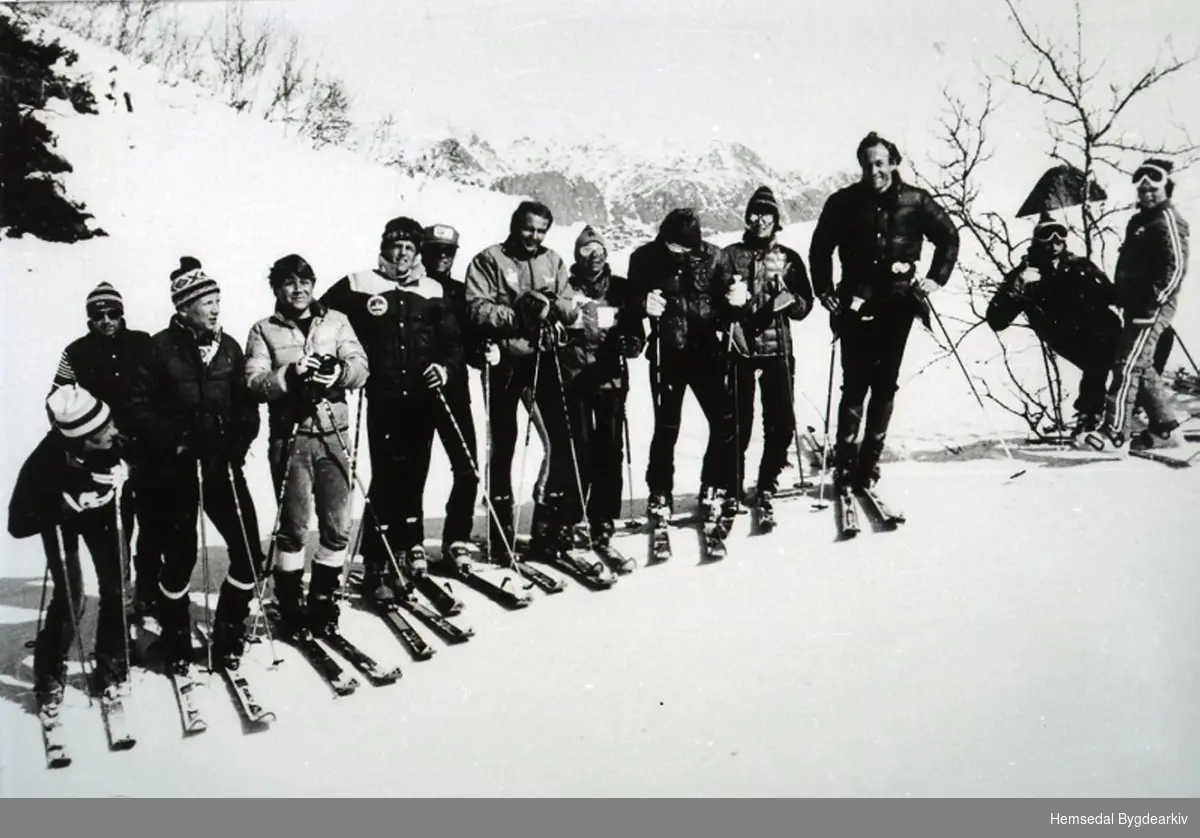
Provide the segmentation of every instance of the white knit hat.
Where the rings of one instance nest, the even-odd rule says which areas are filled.
[[[68,385],[56,389],[47,399],[47,405],[53,417],[55,425],[61,434],[68,438],[80,438],[85,437],[104,427],[110,420],[110,411],[107,405],[97,399],[86,390],[76,385]]]

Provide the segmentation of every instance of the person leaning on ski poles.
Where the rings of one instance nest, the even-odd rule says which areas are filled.
[[[466,273],[466,294],[471,330],[500,346],[500,362],[487,370],[489,392],[488,419],[491,433],[490,472],[492,503],[504,530],[492,533],[493,550],[500,544],[513,544],[512,513],[514,503],[511,473],[517,438],[517,406],[528,387],[549,439],[548,472],[543,496],[535,499],[531,552],[556,553],[569,541],[567,525],[575,486],[569,436],[555,357],[557,335],[564,325],[574,323],[581,312],[567,280],[567,268],[560,255],[541,244],[554,219],[550,209],[537,201],[522,201],[512,215],[507,240],[487,248],[474,257]]]
[[[651,392],[655,406],[655,421],[646,474],[649,497],[646,513],[652,517],[669,518],[673,511],[674,453],[680,430],[682,403],[687,388],[691,388],[709,424],[708,441],[702,464],[700,500],[706,515],[715,514],[717,506],[730,516],[736,514],[739,501],[736,485],[736,458],[733,398],[726,381],[727,341],[721,337],[719,316],[727,310],[726,289],[717,288],[713,280],[721,249],[702,239],[700,221],[693,209],[679,208],[671,210],[661,222],[657,238],[639,247],[630,257],[628,273],[632,288],[631,303],[651,319],[649,346]]]
[[[368,508],[363,521],[364,596],[381,603],[394,601],[398,590],[409,586],[396,572],[420,575],[428,571],[428,558],[424,549],[424,495],[435,431],[450,423],[436,393],[457,376],[464,376],[462,337],[458,321],[444,303],[442,285],[426,276],[417,261],[425,232],[416,220],[402,216],[388,221],[382,234],[377,269],[356,272],[340,279],[322,296],[322,304],[347,316],[366,352],[371,372],[364,391],[367,397],[367,432],[372,472]],[[392,567],[392,556],[403,568]]]
[[[260,428],[259,406],[244,385],[244,354],[238,342],[219,327],[220,289],[195,258],[182,257],[180,267],[171,273],[170,293],[176,312],[166,329],[154,335],[136,364],[129,413],[133,434],[147,453],[146,475],[147,505],[160,530],[164,555],[159,581],[161,638],[168,667],[185,672],[191,661],[190,581],[197,558],[197,528],[200,503],[229,549],[229,567],[220,591],[212,632],[213,664],[235,670],[244,650],[248,609],[263,560],[256,510],[242,472],[245,457]]]
[[[1171,176],[1173,164],[1165,159],[1148,159],[1134,172],[1138,209],[1128,223],[1114,274],[1118,300],[1123,312],[1123,326],[1107,395],[1104,422],[1099,429],[1082,434],[1075,442],[1080,448],[1102,450],[1142,450],[1182,446],[1183,438],[1170,396],[1153,363],[1158,343],[1174,317],[1189,258],[1189,226],[1171,201],[1175,186]],[[1146,430],[1129,440],[1129,426],[1139,398],[1143,400],[1148,422]]]
[[[338,610],[335,598],[344,566],[351,525],[351,496],[349,452],[342,445],[349,437],[349,413],[345,391],[361,388],[368,379],[368,359],[347,317],[313,300],[315,276],[310,265],[299,255],[293,253],[274,262],[267,277],[276,298],[275,313],[253,325],[246,342],[245,382],[250,393],[269,404],[269,447],[271,472],[280,503],[274,543],[274,582],[281,620],[290,631],[305,628],[319,634],[337,625]],[[303,591],[305,540],[315,500],[319,542],[313,561],[306,606]]]
[[[732,312],[732,365],[735,412],[739,490],[745,470],[745,457],[752,433],[756,374],[761,375],[761,394],[763,418],[763,448],[756,481],[756,502],[760,510],[770,516],[780,474],[786,464],[788,450],[796,430],[794,408],[794,359],[790,322],[803,320],[811,310],[813,298],[807,272],[799,254],[775,241],[777,232],[781,229],[779,208],[772,191],[764,185],[752,195],[745,212],[746,229],[742,240],[724,248],[717,266],[715,285],[729,289]]]
[[[862,173],[861,180],[835,192],[825,203],[811,240],[809,260],[814,292],[831,317],[831,328],[841,344],[842,394],[839,405],[834,456],[835,485],[870,488],[879,480],[879,465],[894,404],[899,371],[914,317],[919,315],[928,328],[930,310],[924,297],[947,283],[957,260],[959,235],[951,218],[926,191],[903,182],[897,169],[903,160],[895,145],[871,131],[859,144],[856,154]],[[931,240],[935,249],[927,276],[915,279],[924,239]],[[836,249],[841,266],[841,282],[833,284],[832,256]],[[868,391],[870,395],[861,450],[857,440]]]
[[[613,274],[607,262],[607,247],[601,236],[587,225],[575,242],[575,258],[568,280],[580,300],[582,315],[567,331],[567,343],[558,349],[580,482],[574,493],[584,492],[586,503],[568,523],[587,521],[592,546],[603,552],[609,548],[622,502],[625,408],[629,383],[626,359],[639,356],[644,344],[642,317],[625,304],[630,296],[627,279]]]
[[[22,466],[9,505],[8,531],[16,539],[41,536],[53,585],[52,598],[34,645],[34,690],[41,705],[54,705],[62,701],[65,682],[65,662],[84,613],[83,580],[77,544],[81,536],[91,557],[99,587],[99,612],[96,637],[96,661],[91,688],[100,693],[128,680],[122,609],[122,549],[116,518],[121,500],[128,500],[126,468],[116,443],[118,434],[108,406],[77,385],[64,385],[51,393],[46,402],[54,424]]]
[[[51,386],[51,392],[59,387],[77,384],[110,407],[117,428],[128,428],[124,415],[127,408],[130,382],[136,357],[150,341],[149,333],[127,328],[124,301],[118,290],[108,282],[101,282],[87,296],[85,306],[89,333],[71,342],[64,350]],[[137,542],[132,564],[136,571],[134,585],[126,585],[126,609],[133,621],[154,615],[157,599],[158,572],[161,561],[161,548],[156,537],[153,519],[143,509],[146,493],[136,490],[141,473],[136,447],[127,439],[119,439],[124,455],[130,466],[132,501],[122,508],[124,534],[127,542],[133,537],[136,507]],[[126,565],[127,583],[131,568]]]

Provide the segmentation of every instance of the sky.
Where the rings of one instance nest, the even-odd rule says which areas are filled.
[[[743,142],[776,166],[823,173],[852,168],[856,142],[871,129],[886,135],[915,156],[930,149],[934,125],[943,111],[942,90],[973,97],[981,69],[997,69],[996,56],[1017,54],[1016,33],[1003,0],[840,0],[822,3],[751,0],[662,0],[654,3],[619,0],[439,0],[435,2],[280,0],[254,5],[285,16],[330,68],[347,80],[361,112],[377,116],[392,110],[404,131],[438,134],[447,126],[501,140],[525,135],[579,139],[601,134],[632,143],[718,139]],[[1104,69],[1120,79],[1158,51],[1172,32],[1182,53],[1200,46],[1200,16],[1191,0],[1090,0],[1084,5],[1089,48],[1108,62]],[[1200,135],[1200,66],[1177,78],[1155,105],[1154,119],[1173,113]],[[1043,31],[1070,34],[1074,4],[1066,0],[1018,4]],[[1019,131],[1005,140],[1024,142]],[[1030,126],[1041,124],[1035,111]]]

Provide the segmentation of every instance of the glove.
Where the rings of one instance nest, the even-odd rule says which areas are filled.
[[[828,293],[821,296],[819,300],[822,306],[830,313],[831,317],[835,318],[839,316],[842,310],[841,304],[838,298],[832,293]]]
[[[333,370],[325,373],[318,372],[313,372],[309,375],[308,380],[311,384],[316,385],[323,389],[331,387],[340,379],[342,370],[342,365],[340,361],[336,361],[332,364]],[[318,362],[318,369],[320,366],[320,362]]]
[[[624,358],[633,358],[637,357],[641,354],[643,347],[643,341],[636,337],[629,335],[621,335],[619,341],[620,351]]]
[[[294,365],[298,376],[304,377],[319,370],[321,365],[321,361],[320,357],[306,352]]]
[[[524,293],[516,300],[514,307],[520,325],[526,330],[535,330],[545,321],[549,318],[551,310],[551,301],[543,292],[532,290]]]
[[[446,383],[448,376],[445,367],[439,364],[434,363],[429,365],[425,370],[423,374],[423,381],[430,390],[440,390]]]
[[[912,286],[915,293],[920,297],[926,297],[934,291],[941,287],[934,279],[925,277],[914,281]]]
[[[539,336],[540,349],[543,351],[555,351],[558,347],[565,346],[568,342],[569,338],[565,327],[560,323],[550,323],[543,327]]]
[[[485,344],[484,353],[484,360],[488,366],[495,366],[499,364],[501,359],[501,352],[498,345],[490,341]]]
[[[795,297],[788,290],[781,290],[774,298],[772,304],[772,311],[778,313],[790,307],[795,301]]]
[[[732,307],[739,308],[745,306],[749,299],[749,295],[748,286],[740,275],[735,275],[732,283],[726,295],[726,299]]]
[[[654,318],[661,317],[665,311],[666,305],[666,299],[659,290],[655,290],[646,297],[645,306],[647,316]]]
[[[553,301],[551,313],[556,321],[561,324],[569,326],[575,323],[578,319],[581,305],[579,300],[572,298],[559,298]]]

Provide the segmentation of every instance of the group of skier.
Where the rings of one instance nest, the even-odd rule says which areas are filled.
[[[462,281],[451,276],[460,238],[454,227],[398,217],[384,226],[376,266],[344,276],[317,299],[314,270],[296,253],[277,260],[268,272],[276,309],[252,327],[244,350],[220,326],[221,289],[197,260],[185,256],[169,280],[176,315],[154,336],[126,328],[121,294],[104,282],[86,300],[89,333],[65,349],[47,405],[53,427],[23,467],[10,506],[10,534],[42,537],[54,586],[35,652],[35,689],[44,704],[61,701],[67,652],[77,637],[83,599],[77,540],[85,541],[101,588],[94,689],[115,690],[128,676],[127,620],[156,616],[168,669],[185,673],[191,659],[190,587],[207,516],[229,547],[229,564],[212,622],[211,651],[216,666],[236,671],[245,643],[250,602],[272,573],[278,625],[286,634],[335,632],[349,555],[362,553],[364,600],[386,607],[429,571],[461,576],[480,564],[515,565],[517,542],[512,466],[520,435],[519,404],[544,443],[546,457],[537,487],[527,556],[598,574],[601,563],[579,565],[573,548],[586,547],[618,573],[635,566],[611,547],[624,487],[630,359],[647,356],[655,422],[645,475],[656,556],[669,556],[666,525],[674,510],[674,456],[685,392],[690,387],[709,424],[699,498],[710,553],[719,558],[729,522],[747,498],[744,475],[756,394],[761,401],[763,448],[751,495],[764,529],[774,524],[773,503],[796,431],[793,326],[821,302],[841,351],[842,387],[831,463],[835,487],[870,493],[878,479],[902,359],[914,318],[929,324],[931,293],[948,283],[960,243],[954,222],[928,192],[901,180],[896,145],[872,132],[856,148],[863,178],[830,196],[817,222],[808,256],[812,281],[799,254],[778,242],[781,212],[772,190],[761,186],[747,202],[743,239],[722,249],[703,239],[698,213],[681,207],[665,215],[656,238],[633,251],[626,279],[612,273],[605,241],[589,226],[578,236],[572,265],[542,243],[554,217],[544,203],[521,201],[505,239],[473,257]],[[1151,159],[1135,172],[1140,208],[1130,222],[1113,285],[1091,262],[1064,251],[1065,226],[1047,217],[1037,226],[1029,257],[1005,278],[988,311],[988,324],[1002,330],[1021,312],[1053,350],[1084,370],[1077,407],[1080,444],[1104,449],[1127,445],[1129,416],[1140,393],[1150,425],[1132,446],[1176,445],[1179,434],[1153,363],[1160,336],[1169,325],[1187,261],[1187,225],[1167,199],[1174,187],[1169,162]],[[268,404],[268,451],[279,503],[267,557],[242,471]],[[435,432],[454,470],[437,559],[426,556],[423,500]],[[481,371],[488,441],[480,462],[468,378],[470,366]],[[488,556],[482,556],[471,531],[481,479],[486,483]],[[303,589],[306,533],[315,509],[319,535],[307,595]],[[360,545],[352,545],[351,499],[356,490],[367,499]],[[364,411],[371,477],[365,486],[358,441]],[[916,273],[926,239],[935,249],[927,273]],[[360,389],[357,418],[346,395]],[[138,532],[130,574],[130,534]],[[842,270],[834,283],[833,253]]]

